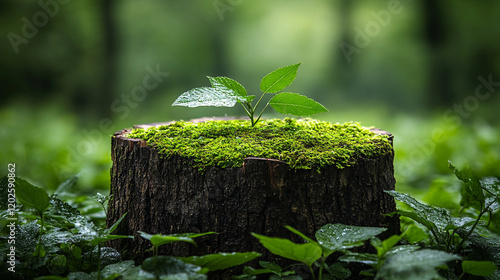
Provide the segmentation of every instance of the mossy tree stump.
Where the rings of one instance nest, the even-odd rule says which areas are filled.
[[[160,254],[183,256],[223,252],[257,251],[265,254],[263,258],[270,257],[255,238],[251,236],[250,232],[300,241],[296,236],[283,227],[287,224],[312,237],[319,228],[328,223],[341,223],[350,225],[388,227],[388,235],[395,233],[399,230],[399,220],[383,215],[395,211],[395,203],[392,197],[383,192],[395,188],[393,164],[392,137],[389,133],[377,130],[373,135],[383,135],[389,144],[389,149],[370,158],[358,155],[353,164],[342,168],[332,165],[309,169],[296,169],[284,161],[259,157],[244,157],[241,167],[227,167],[207,166],[200,171],[199,162],[176,154],[166,155],[162,149],[143,140],[128,137],[129,130],[123,130],[114,134],[112,139],[111,200],[109,204],[108,226],[119,219],[124,213],[128,213],[116,234],[135,235],[135,240],[116,240],[111,243],[113,247],[125,252],[125,256],[139,261],[151,255],[149,241],[139,237],[138,231],[154,234],[164,234],[213,231],[219,234],[197,238],[198,247],[185,243],[177,243],[160,247]],[[137,127],[146,128],[155,125],[143,125]],[[331,145],[343,145],[343,143],[331,143]],[[373,142],[380,141],[367,139]]]

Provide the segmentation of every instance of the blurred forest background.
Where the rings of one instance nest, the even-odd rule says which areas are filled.
[[[477,1],[315,0],[195,0],[191,1],[169,0],[45,0],[35,1],[1,0],[0,5],[0,57],[1,104],[0,109],[0,163],[6,171],[8,163],[16,163],[16,174],[50,190],[75,174],[81,174],[79,188],[83,191],[107,190],[109,186],[110,139],[113,132],[138,124],[209,116],[242,115],[240,108],[186,108],[170,106],[177,96],[190,88],[209,85],[206,76],[224,75],[238,80],[251,92],[257,92],[261,77],[278,67],[302,62],[297,78],[289,90],[315,98],[331,111],[314,118],[334,122],[354,121],[388,130],[395,135],[397,189],[404,190],[445,190],[454,186],[449,183],[453,176],[447,167],[449,159],[457,166],[469,164],[482,175],[500,176],[500,135],[498,118],[500,82],[500,1],[490,0]],[[283,117],[269,110],[266,118]]]

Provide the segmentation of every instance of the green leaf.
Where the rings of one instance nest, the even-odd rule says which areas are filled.
[[[252,235],[257,238],[262,245],[272,253],[289,259],[302,262],[309,266],[310,266],[321,257],[322,253],[321,247],[316,244],[312,243],[297,244],[287,239],[278,238],[270,237],[265,236],[254,233]]]
[[[261,254],[256,252],[252,252],[238,253],[235,252],[231,253],[222,253],[212,254],[201,256],[197,256],[183,257],[179,259],[186,263],[193,264],[205,268],[207,268],[211,271],[220,270],[235,266],[240,265],[261,256]]]
[[[485,177],[480,180],[481,186],[486,190],[492,195],[496,196],[500,196],[500,179],[495,177]]]
[[[227,91],[229,95],[234,95],[238,97],[239,97],[238,100],[242,101],[246,100],[247,96],[247,92],[246,90],[241,84],[234,80],[230,78],[226,77],[208,77],[213,88],[218,90],[221,91]]]
[[[478,276],[487,276],[493,274],[498,267],[492,262],[488,261],[463,261],[462,264],[462,268],[463,272],[473,275]]]
[[[308,237],[304,234],[296,229],[292,227],[287,225],[287,226],[284,227],[287,228],[287,229],[301,237],[306,241],[312,243],[317,243],[316,241]]]
[[[199,274],[201,271],[201,267],[191,264],[185,263],[175,257],[167,256],[148,257],[142,264],[142,270],[152,273],[159,276],[169,276],[173,278],[170,279],[177,279],[173,277],[177,277],[179,279],[206,279],[206,275]]]
[[[196,245],[195,241],[192,239],[194,238],[202,236],[211,234],[215,234],[215,232],[197,233],[187,233],[179,234],[163,235],[159,234],[153,235],[140,231],[138,231],[142,237],[151,241],[151,242],[154,246],[158,246],[170,243],[183,241],[181,242],[187,242]]]
[[[397,244],[402,237],[404,235],[394,235],[382,241],[378,238],[374,238],[371,240],[371,244],[377,251],[377,255],[379,258],[383,258],[386,254],[388,252]]]
[[[59,185],[54,193],[55,194],[60,194],[64,192],[66,192],[76,184],[79,178],[79,177],[78,173],[77,175],[74,175]]]
[[[329,111],[322,105],[314,100],[302,95],[295,93],[285,92],[275,95],[269,102],[269,103],[273,109],[282,114],[291,114],[297,116],[307,116],[325,112]]]
[[[345,262],[354,262],[366,264],[371,266],[375,266],[378,262],[378,260],[377,255],[373,254],[365,253],[349,253],[349,254],[339,257],[338,260]]]
[[[282,267],[275,263],[266,261],[259,261],[260,266],[266,269],[277,272],[281,272],[283,270]]]
[[[334,262],[333,264],[329,265],[329,266],[325,264],[326,271],[331,275],[337,278],[338,279],[348,279],[351,275],[351,271],[345,267],[343,263],[339,262]]]
[[[422,229],[415,225],[411,225],[404,233],[404,234],[406,238],[409,243],[414,244],[419,242],[427,238],[428,237],[427,235]]]
[[[476,209],[483,210],[485,198],[481,184],[476,174],[469,167],[463,170],[459,170],[449,162],[449,168],[455,173],[456,177],[464,183],[461,191],[462,197],[460,204],[465,207],[475,207]]]
[[[35,186],[27,181],[16,176],[16,183],[15,181],[16,189],[16,198],[24,205],[28,207],[33,208],[42,213],[50,206],[49,197],[46,191],[39,187]]]
[[[370,239],[387,230],[386,228],[370,227],[363,227],[339,224],[327,224],[317,231],[315,235],[318,242],[322,247],[332,252],[344,250],[355,247],[362,246],[366,240]]]
[[[487,190],[486,206],[489,206],[489,211],[490,211],[494,212],[500,209],[500,179],[499,179],[495,177],[485,177],[487,178],[482,178],[480,182],[483,189]]]
[[[68,280],[93,280],[97,279],[96,276],[96,272],[94,272],[90,274],[83,272],[79,271],[77,272],[70,272],[67,277]]]
[[[407,194],[396,192],[398,191],[384,191],[394,197],[397,200],[403,202],[415,210],[414,214],[409,214],[413,212],[399,211],[396,213],[409,217],[422,224],[431,230],[435,230],[435,227],[442,231],[453,226],[454,224],[451,217],[449,213],[446,209],[432,206],[419,202],[414,198]]]
[[[396,254],[404,252],[412,252],[420,249],[420,246],[416,245],[400,245],[392,248],[386,253],[385,257]]]
[[[420,279],[441,279],[435,268],[445,265],[447,262],[460,259],[462,257],[442,251],[427,249],[416,251],[405,251],[390,256],[386,260],[377,274],[377,279]]]
[[[261,80],[260,87],[261,91],[265,93],[274,93],[278,92],[282,90],[293,82],[296,77],[298,68],[301,63],[283,67],[276,70],[268,74]]]
[[[99,203],[103,205],[108,201],[109,201],[110,197],[108,195],[104,195],[100,193],[96,193],[96,195],[92,196],[93,199]]]
[[[80,239],[91,240],[97,236],[98,229],[92,222],[87,220],[80,212],[79,210],[73,207],[67,203],[62,201],[53,195],[50,199],[50,202],[53,206],[49,212],[48,218],[52,215],[57,215],[63,217],[65,221],[69,223],[77,229],[80,235],[75,235],[75,239]]]
[[[222,91],[215,88],[209,87],[202,87],[190,90],[180,95],[174,102],[171,106],[178,106],[197,107],[204,106],[227,107],[233,107],[238,100],[238,95],[231,91]]]
[[[400,210],[396,211],[396,213],[402,216],[407,217],[421,224],[431,231],[436,233],[437,234],[439,230],[437,226],[432,222],[427,220],[426,218],[419,214],[420,213],[415,212],[403,211]]]
[[[134,261],[132,260],[126,260],[128,261],[123,261],[118,263],[107,265],[101,272],[101,277],[105,278],[115,274],[116,273],[123,274],[132,269],[135,268]],[[121,278],[116,278],[119,279]]]
[[[128,213],[124,213],[120,219],[115,222],[110,228],[105,230],[106,235],[107,234],[110,234],[114,232],[118,226],[120,224],[127,214]]]

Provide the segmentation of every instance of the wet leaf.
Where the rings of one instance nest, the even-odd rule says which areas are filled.
[[[64,218],[65,221],[71,225],[76,229],[75,235],[73,237],[74,242],[78,242],[80,240],[85,240],[89,241],[95,238],[98,234],[98,229],[93,223],[88,220],[75,208],[71,206],[67,203],[62,201],[56,197],[52,195],[50,202],[53,207],[49,215],[57,215]]]
[[[423,279],[441,279],[441,278],[435,269],[446,264],[447,262],[460,259],[462,257],[442,251],[427,249],[416,251],[405,251],[389,256],[384,263],[377,275],[377,279]]]
[[[426,227],[430,230],[435,231],[438,229],[439,231],[443,231],[446,229],[454,228],[455,226],[454,222],[448,211],[446,209],[432,206],[422,203],[418,201],[414,198],[407,194],[396,192],[398,191],[384,191],[394,197],[397,200],[403,202],[415,210],[413,212],[401,211],[397,211],[397,213],[415,220],[420,223]]]
[[[15,188],[16,192],[16,197],[20,202],[22,204],[28,207],[36,209],[39,213],[43,213],[50,205],[49,201],[49,197],[46,191],[39,187],[35,186],[27,181],[16,176]]]
[[[97,266],[97,263],[99,259],[100,259],[102,267],[103,266],[104,266],[117,263],[121,261],[121,254],[116,250],[110,247],[101,247],[100,250],[100,256],[99,254],[99,250],[97,246],[93,248],[91,252],[88,252],[83,255],[83,258],[87,260],[91,260],[91,264]]]
[[[174,257],[166,256],[158,256],[146,259],[142,264],[142,270],[151,273],[155,275],[161,276],[161,279],[206,279],[206,276],[198,273],[201,271],[201,267],[191,264],[185,263],[178,259]],[[168,278],[163,277],[168,275]]]
[[[485,197],[479,179],[472,169],[468,168],[462,170],[458,170],[455,166],[453,166],[449,160],[449,168],[455,173],[456,177],[464,183],[461,191],[462,197],[460,204],[465,207],[474,207],[479,210],[483,211],[485,201]]]
[[[316,232],[316,239],[326,252],[326,256],[335,251],[341,251],[363,245],[366,240],[370,239],[387,230],[386,228],[370,227],[363,227],[338,224],[327,224]]]
[[[344,255],[338,258],[338,260],[345,262],[354,262],[366,264],[371,266],[375,266],[378,262],[378,258],[375,254],[363,253],[349,253],[351,254]]]
[[[227,107],[233,107],[238,100],[238,95],[232,91],[222,91],[218,89],[210,87],[202,87],[190,90],[180,95],[174,102],[171,106],[178,106],[197,107],[204,106]]]
[[[234,96],[236,96],[239,101],[243,101],[247,100],[247,92],[246,90],[241,84],[234,80],[230,78],[226,77],[207,77],[210,81],[213,88],[223,92],[225,92],[229,95]]]
[[[102,269],[101,274],[102,278],[106,278],[116,273],[123,274],[130,270],[135,268],[134,261],[132,260],[126,260],[128,261],[124,261],[108,265]]]

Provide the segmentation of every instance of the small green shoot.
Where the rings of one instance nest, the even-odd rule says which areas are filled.
[[[260,89],[263,93],[254,105],[252,103],[256,95],[248,95],[246,90],[239,82],[227,77],[208,77],[211,83],[211,87],[194,88],[180,95],[171,106],[178,106],[197,107],[201,106],[232,107],[238,102],[243,108],[250,119],[252,127],[256,125],[261,118],[264,111],[269,105],[280,114],[290,114],[296,116],[308,116],[329,111],[323,105],[305,96],[296,93],[284,92],[279,93],[281,91],[293,82],[296,77],[298,68],[301,63],[283,67],[268,74],[262,78],[260,85]],[[266,93],[278,93],[273,97],[272,97],[257,116],[257,108]]]

